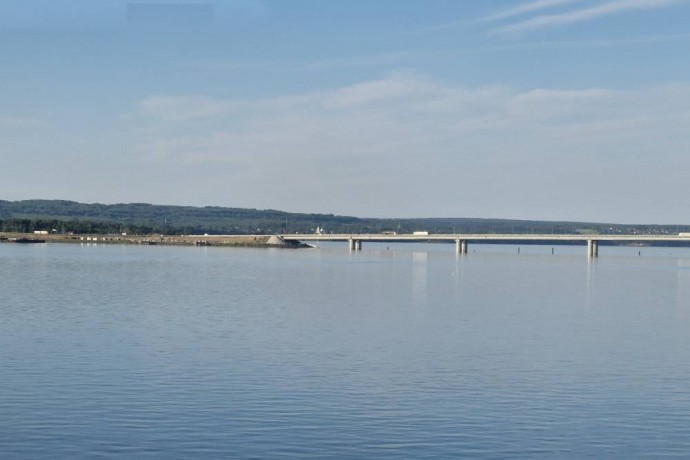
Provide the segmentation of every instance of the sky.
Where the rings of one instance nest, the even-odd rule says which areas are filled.
[[[91,203],[141,203],[237,207],[372,217],[471,217],[628,223],[689,224],[690,214],[690,0],[189,0],[185,1],[67,0],[2,0],[0,8],[0,200],[63,199]]]

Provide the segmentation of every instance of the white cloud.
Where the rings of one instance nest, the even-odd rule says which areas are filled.
[[[494,33],[509,34],[527,32],[540,29],[560,26],[592,20],[615,14],[638,10],[647,10],[661,8],[687,2],[687,0],[614,0],[604,3],[599,3],[594,6],[572,10],[564,13],[544,15],[540,15],[529,19],[494,29]]]
[[[404,100],[422,95],[427,96],[434,92],[436,88],[431,84],[419,79],[397,76],[384,80],[372,81],[358,84],[340,89],[324,99],[324,103],[329,106],[340,107],[357,107],[389,101]]]
[[[215,100],[206,98],[165,96],[146,99],[142,106],[153,127],[147,132],[155,134],[154,138],[140,141],[139,151],[148,153],[152,158],[193,162],[237,162],[252,157],[293,160],[317,157],[394,155],[412,158],[421,153],[428,156],[462,155],[472,158],[472,152],[509,157],[517,150],[531,157],[546,153],[555,146],[577,159],[589,152],[570,147],[593,135],[602,141],[623,146],[632,138],[662,148],[669,129],[676,129],[672,120],[690,121],[690,85],[679,85],[627,91],[594,88],[582,90],[538,90],[520,91],[497,87],[469,88],[444,84],[411,76],[394,75],[389,78],[358,84],[328,92],[309,93],[287,97],[249,101]],[[191,115],[208,117],[208,123],[189,125]],[[425,150],[430,143],[436,146],[433,152]],[[648,129],[639,129],[642,122],[647,123]],[[685,138],[684,134],[678,131],[675,136]],[[162,115],[163,124],[156,124]]]
[[[393,76],[329,91],[300,94],[279,98],[244,101],[203,99],[212,107],[233,107],[209,116],[200,124],[182,118],[161,120],[146,108],[140,121],[151,128],[137,146],[138,155],[163,167],[208,171],[205,180],[224,193],[240,195],[251,189],[249,206],[362,215],[462,215],[487,216],[487,208],[498,217],[624,220],[623,212],[635,213],[635,190],[646,189],[645,199],[683,192],[678,184],[690,179],[690,141],[686,133],[690,117],[690,85],[680,84],[624,91],[601,88],[578,90],[520,90],[498,87],[467,88],[408,75]],[[602,195],[618,198],[621,215],[589,214],[609,201],[599,202]],[[566,214],[564,209],[581,209],[581,214]],[[175,97],[165,96],[172,106]],[[675,177],[671,182],[660,177]],[[181,102],[197,99],[184,97]]]

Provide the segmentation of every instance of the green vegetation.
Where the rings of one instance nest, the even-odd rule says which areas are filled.
[[[168,206],[139,203],[106,205],[102,204],[88,204],[59,200],[30,200],[10,202],[0,200],[0,232],[32,232],[36,230],[54,230],[58,233],[82,233],[101,234],[116,233],[143,234],[248,234],[313,233],[318,226],[328,233],[380,233],[386,231],[402,233],[424,230],[434,233],[539,233],[554,234],[573,233],[626,234],[675,234],[679,232],[690,232],[690,226],[646,225],[619,225],[606,223],[553,222],[496,219],[452,218],[383,219],[340,216],[329,214],[307,214],[239,208],[175,206]]]

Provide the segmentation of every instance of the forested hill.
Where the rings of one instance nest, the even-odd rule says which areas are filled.
[[[380,219],[320,214],[291,213],[274,210],[261,210],[241,208],[172,206],[141,203],[119,204],[89,204],[60,200],[40,200],[6,201],[0,200],[0,231],[9,232],[15,231],[26,232],[37,230],[55,230],[60,233],[117,233],[122,232],[139,233],[190,234],[206,233],[213,234],[241,234],[312,233],[318,226],[328,233],[376,233],[386,231],[405,233],[422,230],[437,233],[628,233],[635,231],[641,233],[675,233],[679,231],[690,231],[690,227],[635,225],[620,225],[605,223],[556,222],[494,219],[453,218]]]
[[[169,233],[214,233],[237,234],[276,233],[288,231],[301,231],[318,226],[323,226],[325,222],[336,224],[341,228],[355,228],[369,220],[350,217],[316,214],[301,214],[270,210],[261,210],[241,208],[153,205],[144,203],[114,204],[89,204],[60,200],[26,200],[13,202],[0,200],[0,220],[5,222],[21,220],[34,222],[47,220],[56,221],[58,226],[65,228],[76,225],[83,229],[84,224],[90,225],[95,233],[107,226],[108,231],[115,232],[119,231]]]

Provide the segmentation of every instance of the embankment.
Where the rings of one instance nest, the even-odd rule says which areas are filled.
[[[4,243],[19,242],[75,243],[100,244],[124,244],[157,245],[198,246],[250,247],[294,247],[294,245],[269,244],[270,235],[80,235],[17,233],[0,233],[0,242]]]

